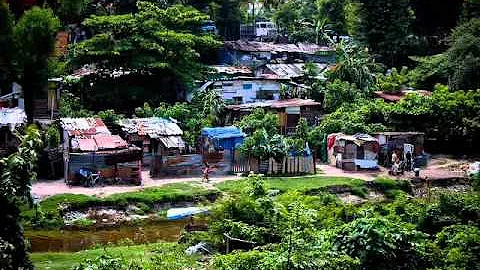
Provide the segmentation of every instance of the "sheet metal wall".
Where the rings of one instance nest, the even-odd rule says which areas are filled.
[[[102,176],[106,179],[111,179],[115,177],[119,177],[123,181],[128,181],[137,182],[141,181],[141,161],[126,162],[117,164],[117,166],[113,165],[107,165],[105,161],[109,159],[108,155],[103,155],[96,153],[87,153],[77,154],[73,153],[69,155],[68,170],[67,168],[68,180],[71,181],[76,182],[81,179],[77,179],[76,174],[81,168],[89,168],[89,169],[101,171]]]

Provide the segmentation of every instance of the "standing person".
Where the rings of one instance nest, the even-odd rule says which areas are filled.
[[[208,162],[204,162],[205,167],[203,173],[203,177],[202,182],[208,183],[209,182],[209,178],[210,166]]]
[[[406,169],[407,171],[411,171],[412,169],[412,155],[410,151],[409,151],[405,154],[406,162]]]
[[[399,159],[397,153],[397,152],[395,149],[392,154],[392,159],[391,157],[392,165],[392,173],[393,175],[397,175],[399,168]]]

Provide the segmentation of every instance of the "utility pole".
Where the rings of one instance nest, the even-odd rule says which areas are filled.
[[[252,10],[253,26],[253,31],[255,38],[256,36],[256,25],[255,10],[255,1],[257,0],[253,0],[251,1],[252,5]]]

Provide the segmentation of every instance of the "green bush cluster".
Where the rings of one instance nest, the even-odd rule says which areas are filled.
[[[211,232],[221,238],[222,233],[234,234],[239,239],[258,241],[256,249],[249,251],[238,251],[228,254],[214,256],[211,262],[212,269],[429,269],[477,269],[480,262],[477,252],[480,248],[479,218],[480,206],[478,193],[443,193],[431,202],[410,197],[405,192],[411,192],[410,182],[387,179],[376,179],[375,184],[378,189],[391,194],[391,201],[367,203],[359,206],[342,204],[333,194],[318,193],[314,195],[307,195],[298,191],[289,191],[273,197],[255,196],[249,190],[259,184],[254,181],[247,182],[244,192],[220,203],[215,216]],[[261,201],[269,201],[263,207]]]

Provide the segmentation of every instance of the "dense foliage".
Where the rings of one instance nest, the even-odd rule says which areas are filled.
[[[55,48],[55,39],[57,31],[59,27],[59,22],[51,10],[35,7],[25,12],[16,25],[14,31],[14,36],[16,40],[17,50],[17,54],[16,61],[18,65],[25,102],[25,109],[29,122],[33,122],[34,105],[33,100],[43,88],[46,85],[49,74],[47,73],[48,69],[48,59]]]
[[[0,212],[0,218],[2,221],[2,227],[0,231],[0,269],[34,269],[27,255],[27,249],[23,235],[23,231],[20,223],[19,216],[20,212],[18,206],[21,201],[33,202],[30,193],[30,186],[32,181],[36,180],[35,168],[38,158],[38,154],[42,144],[40,132],[33,125],[27,128],[26,133],[22,138],[22,142],[17,152],[0,160],[0,202],[2,206]]]
[[[476,251],[480,247],[476,240],[479,236],[477,213],[480,205],[478,194],[440,194],[438,200],[429,204],[419,199],[408,199],[401,191],[393,201],[385,203],[375,203],[358,206],[344,205],[334,196],[326,194],[307,195],[297,192],[288,192],[273,197],[261,178],[253,175],[249,184],[241,194],[224,199],[215,210],[209,237],[201,239],[211,243],[221,250],[225,247],[225,242],[219,241],[224,233],[237,239],[255,242],[256,248],[250,251],[237,250],[229,254],[214,256],[212,263],[213,269],[400,269],[409,269],[446,268],[475,269],[479,261]],[[238,242],[230,241],[230,248],[242,247]]]
[[[85,20],[84,24],[96,33],[92,38],[76,44],[72,50],[73,62],[80,64],[95,64],[97,68],[109,72],[120,70],[142,74],[155,74],[162,70],[171,71],[182,84],[191,85],[194,79],[201,75],[202,67],[198,61],[199,54],[218,45],[211,35],[198,35],[198,29],[208,17],[193,8],[179,5],[172,6],[165,9],[156,4],[148,2],[138,2],[138,12],[120,15],[94,16]]]

